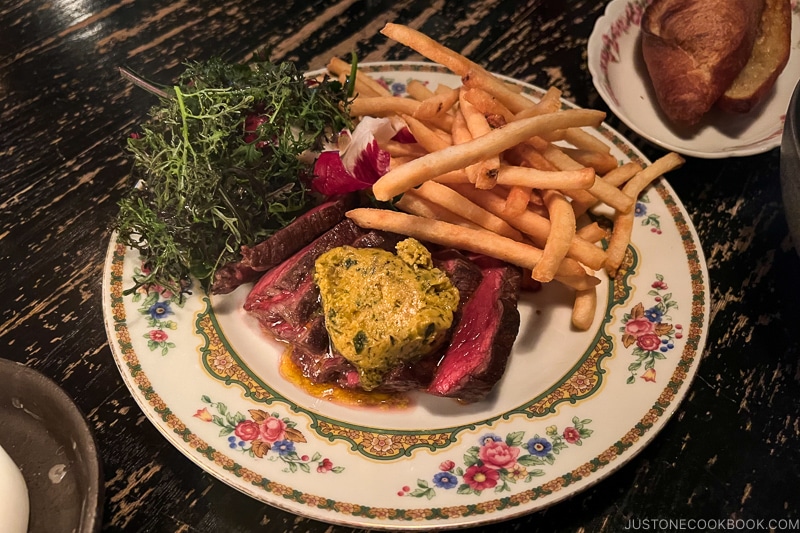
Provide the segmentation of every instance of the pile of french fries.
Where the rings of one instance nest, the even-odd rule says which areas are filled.
[[[598,128],[606,116],[602,111],[583,109],[562,109],[560,91],[552,86],[538,102],[521,94],[520,88],[500,79],[463,56],[409,27],[390,23],[380,32],[462,77],[461,87],[429,87],[413,79],[407,85],[408,98],[395,96],[369,76],[357,71],[355,82],[357,95],[350,108],[352,116],[392,117],[402,120],[417,141],[408,145],[390,140],[381,146],[392,155],[391,169],[372,186],[375,199],[386,202],[400,196],[395,205],[400,211],[365,208],[354,209],[346,215],[361,227],[395,232],[429,242],[498,258],[519,266],[540,282],[559,281],[575,290],[571,324],[580,331],[589,329],[596,314],[598,271],[604,270],[613,278],[622,262],[632,235],[635,199],[653,180],[684,163],[680,156],[671,152],[645,168],[636,163],[619,164],[606,144],[581,128]],[[585,214],[600,203],[613,209],[613,227],[604,250],[600,243],[608,234]],[[352,65],[334,57],[327,66],[330,74],[344,80],[350,73]]]

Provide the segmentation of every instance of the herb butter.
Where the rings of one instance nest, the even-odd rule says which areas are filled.
[[[397,255],[385,250],[372,248],[337,247],[320,256],[315,263],[314,279],[319,288],[327,329],[333,348],[354,365],[359,371],[361,386],[367,391],[380,385],[387,372],[402,363],[412,362],[440,347],[453,320],[453,313],[459,303],[459,293],[444,272],[434,267],[430,252],[417,240],[408,238],[397,244]]]

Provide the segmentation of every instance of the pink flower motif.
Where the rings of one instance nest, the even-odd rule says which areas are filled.
[[[479,457],[484,464],[489,468],[497,470],[512,467],[515,463],[520,451],[517,447],[508,446],[505,442],[499,441],[489,440],[480,448]]]
[[[251,420],[244,420],[235,427],[234,434],[240,439],[244,441],[251,441],[256,439],[260,433],[260,429],[259,424]]]
[[[639,336],[636,341],[637,346],[644,350],[649,351],[654,351],[658,349],[661,344],[661,340],[657,335],[650,333]]]
[[[455,466],[455,462],[451,460],[447,460],[442,462],[439,466],[439,470],[445,472],[451,471]]]
[[[652,288],[659,290],[666,290],[668,289],[668,285],[664,282],[660,280],[655,280],[651,285]]]
[[[158,329],[149,331],[149,336],[152,341],[159,343],[164,342],[168,339],[168,335],[162,330],[156,330]]]
[[[207,409],[208,408],[198,409],[197,411],[193,416],[197,418],[206,422],[209,422],[213,420],[212,416]]]
[[[625,332],[630,335],[637,338],[642,335],[651,334],[654,330],[654,324],[644,317],[640,317],[629,321],[625,324]]]
[[[272,443],[285,438],[286,423],[279,419],[271,416],[265,419],[259,426],[259,435],[262,440],[266,442]]]
[[[574,427],[566,427],[563,433],[564,438],[568,443],[573,444],[577,442],[581,439],[579,431]]]
[[[473,490],[480,491],[488,488],[492,488],[496,486],[500,476],[499,472],[485,466],[472,465],[466,470],[463,476],[464,480]]]

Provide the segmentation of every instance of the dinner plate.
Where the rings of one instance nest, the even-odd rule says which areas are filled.
[[[671,123],[661,111],[654,94],[641,52],[640,25],[643,12],[652,0],[613,0],[607,5],[604,15],[597,20],[588,42],[588,67],[597,91],[615,115],[634,131],[660,147],[687,155],[709,159],[752,155],[767,151],[780,145],[786,111],[795,85],[800,77],[800,9],[796,0],[792,1],[792,46],[789,61],[770,93],[748,114],[734,114],[712,109],[695,128],[682,128]]]
[[[137,253],[111,238],[104,273],[104,316],[112,350],[122,376],[144,412],[169,441],[203,469],[247,495],[280,508],[326,522],[375,529],[447,529],[503,520],[541,509],[589,487],[615,471],[650,442],[675,411],[695,374],[706,338],[709,313],[708,275],[698,238],[684,208],[667,182],[661,178],[645,191],[637,203],[632,242],[616,278],[600,275],[599,302],[593,328],[583,333],[570,328],[571,293],[558,284],[546,284],[540,292],[523,294],[519,307],[522,323],[505,375],[488,399],[471,405],[418,393],[372,405],[324,399],[287,378],[280,365],[283,346],[263,336],[256,321],[241,309],[249,285],[223,296],[209,296],[196,287],[183,303],[171,294],[126,292],[141,264]],[[410,79],[456,87],[461,80],[438,65],[426,63],[364,63],[360,68],[400,95]],[[614,130],[604,125],[589,132],[608,144],[617,159],[648,164],[644,156]],[[533,98],[543,95],[542,89],[508,79]]]

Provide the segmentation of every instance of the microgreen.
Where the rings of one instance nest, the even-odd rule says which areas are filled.
[[[193,275],[206,287],[219,267],[238,258],[240,247],[262,241],[319,201],[309,189],[314,154],[341,129],[352,127],[347,113],[348,89],[335,79],[308,80],[289,62],[277,64],[260,60],[242,66],[213,59],[207,62],[187,64],[174,87],[152,92],[160,98],[139,132],[128,139],[127,147],[133,159],[133,175],[139,182],[119,203],[120,210],[115,226],[123,243],[139,250],[147,268],[135,280],[136,286],[160,285],[179,294]]]

